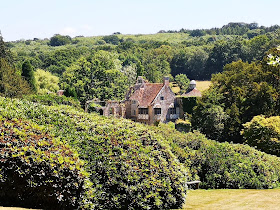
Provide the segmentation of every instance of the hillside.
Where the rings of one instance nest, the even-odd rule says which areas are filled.
[[[94,114],[88,114],[68,106],[61,105],[47,106],[23,100],[4,98],[0,98],[0,112],[2,117],[9,119],[15,118],[28,120],[42,126],[62,142],[67,142],[78,151],[80,158],[85,161],[85,167],[93,184],[93,193],[92,202],[96,209],[140,208],[167,209],[181,207],[185,200],[187,180],[201,179],[203,188],[272,188],[279,187],[280,179],[280,158],[260,152],[248,146],[224,143],[208,140],[198,132],[185,134],[177,131],[168,125],[163,124],[158,127],[151,127],[123,119],[107,118]]]

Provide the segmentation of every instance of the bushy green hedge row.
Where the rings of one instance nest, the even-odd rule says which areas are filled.
[[[246,143],[251,146],[255,147],[259,150],[263,151],[267,153],[272,154],[279,156],[280,156],[280,116],[267,117],[267,118],[263,116],[255,116],[251,121],[243,125],[245,127],[244,128],[241,133],[245,142]]]
[[[154,130],[164,136],[171,146],[173,152],[183,164],[190,167],[193,179],[194,180],[199,178],[202,182],[201,188],[259,188],[274,188],[280,186],[280,158],[259,151],[246,145],[239,144],[221,143],[212,140],[208,140],[205,136],[198,132],[184,134],[177,131],[162,123],[158,128],[154,128]]]
[[[67,141],[78,150],[80,157],[85,160],[87,169],[94,187],[94,196],[93,201],[96,209],[163,209],[178,208],[184,203],[186,194],[186,182],[188,172],[187,167],[183,166],[172,152],[170,147],[163,137],[150,130],[148,126],[126,120],[120,120],[112,118],[107,118],[94,114],[90,114],[77,111],[71,107],[63,106],[53,106],[49,107],[32,102],[0,98],[0,113],[4,116],[10,118],[14,117],[28,119],[41,125],[45,125],[56,137],[60,137],[61,141]]]
[[[67,105],[72,106],[77,108],[81,108],[80,102],[76,99],[71,97],[62,96],[58,96],[55,94],[45,94],[43,95],[25,95],[24,98],[26,100],[38,103],[50,106],[59,105]]]
[[[16,119],[9,120],[0,116],[0,206],[19,206],[32,208],[55,209],[76,209],[79,207],[86,208],[90,207],[90,187],[85,187],[91,183],[88,181],[87,174],[83,168],[83,162],[78,158],[78,154],[66,144],[54,138],[44,131],[43,128],[35,124]]]
[[[14,99],[0,98],[0,113],[7,118],[14,117],[28,119],[46,127],[50,132],[63,141],[67,141],[78,150],[80,157],[84,159],[94,187],[92,200],[95,209],[167,209],[180,207],[184,202],[186,191],[185,181],[201,179],[203,188],[273,188],[279,186],[280,166],[280,161],[278,157],[266,154],[248,146],[225,143],[220,143],[206,139],[204,135],[197,132],[184,134],[177,131],[169,125],[161,124],[157,127],[152,127],[122,119],[108,118],[94,114],[90,114],[78,111],[73,108],[61,105],[48,107],[37,103]]]

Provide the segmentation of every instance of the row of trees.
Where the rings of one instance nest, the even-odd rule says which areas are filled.
[[[35,69],[40,68],[48,71],[58,76],[62,76],[65,71],[69,67],[81,57],[92,57],[101,50],[116,54],[121,63],[122,67],[130,66],[136,70],[137,75],[145,76],[149,80],[153,82],[160,82],[163,75],[171,74],[174,78],[178,74],[186,74],[188,78],[199,80],[209,80],[214,73],[222,72],[224,65],[228,64],[234,61],[242,60],[246,62],[250,62],[260,60],[266,51],[279,44],[280,33],[275,31],[256,36],[250,39],[235,35],[227,36],[206,36],[189,38],[176,44],[167,42],[146,40],[137,41],[137,35],[135,38],[126,38],[122,35],[115,35],[104,37],[92,44],[83,44],[81,43],[91,38],[80,38],[70,42],[63,42],[68,39],[60,35],[56,35],[49,41],[54,42],[65,43],[64,44],[54,48],[57,44],[47,45],[50,43],[38,40],[29,45],[24,44],[21,48],[22,43],[13,43],[12,51],[18,67],[26,60],[30,60],[30,62]]]
[[[181,28],[179,31],[173,30],[164,31],[166,30],[161,30],[157,33],[187,33],[194,37],[199,37],[207,35],[245,35],[245,37],[252,38],[252,37],[276,30],[280,28],[280,26],[276,25],[270,27],[260,26],[256,23],[250,23],[236,22],[232,22],[220,28],[202,29],[198,29],[190,30]]]
[[[35,93],[39,93],[56,92],[59,88],[58,84],[59,82],[59,78],[53,75],[49,72],[39,69],[35,71],[29,60],[25,60],[21,65],[16,65],[12,54],[5,43],[4,44],[3,38],[0,33],[0,94],[4,96],[13,97],[20,97],[27,94]]]
[[[224,67],[224,72],[217,74],[212,77],[212,86],[204,95],[194,110],[192,121],[193,126],[197,129],[199,129],[210,138],[226,141],[242,142],[241,130],[243,129],[243,124],[250,121],[255,116],[259,115],[272,116],[279,115],[280,111],[280,68],[277,61],[280,56],[280,51],[276,48],[269,51],[267,55],[263,58],[261,62],[254,62],[250,63],[239,61],[228,64]]]

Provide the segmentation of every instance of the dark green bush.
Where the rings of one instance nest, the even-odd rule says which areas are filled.
[[[78,154],[67,145],[52,137],[44,131],[39,125],[16,119],[8,120],[0,116],[0,206],[18,206],[32,208],[55,209],[76,209],[80,207],[85,208],[89,207],[90,203],[87,203],[87,198],[90,192],[90,188],[85,187],[85,184],[89,184],[86,173],[83,169],[83,162],[78,158]]]
[[[245,142],[246,143],[251,146],[255,147],[259,150],[263,151],[270,154],[274,154],[275,155],[280,156],[280,116],[267,117],[267,118],[263,116],[255,116],[251,121],[244,124],[244,128],[241,133]]]
[[[45,125],[52,133],[63,141],[67,141],[78,150],[80,157],[86,161],[86,167],[90,174],[90,178],[93,184],[95,194],[93,201],[96,209],[164,209],[177,208],[181,207],[185,200],[186,192],[186,184],[188,172],[187,168],[180,164],[175,155],[171,152],[170,147],[163,137],[151,131],[149,127],[142,124],[132,122],[128,120],[120,120],[113,118],[107,118],[94,114],[90,114],[78,111],[68,106],[51,106],[49,107],[27,101],[13,100],[6,98],[0,98],[0,111],[4,116],[11,117],[19,117],[33,121],[41,125]]]

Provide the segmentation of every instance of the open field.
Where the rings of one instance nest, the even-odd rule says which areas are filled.
[[[245,209],[271,209],[269,210],[276,209],[280,209],[280,189],[259,190],[247,189],[232,189],[234,190],[226,189],[220,190],[192,190],[188,191],[186,203],[183,208],[184,210],[189,209]]]
[[[207,89],[208,89],[211,84],[211,81],[196,81],[197,87],[198,90],[202,92]]]
[[[211,84],[211,81],[196,81],[197,86],[196,86],[199,91],[203,92],[203,91],[208,89]],[[176,94],[179,93],[180,89],[176,84],[177,83],[172,83],[171,86],[172,91]]]

